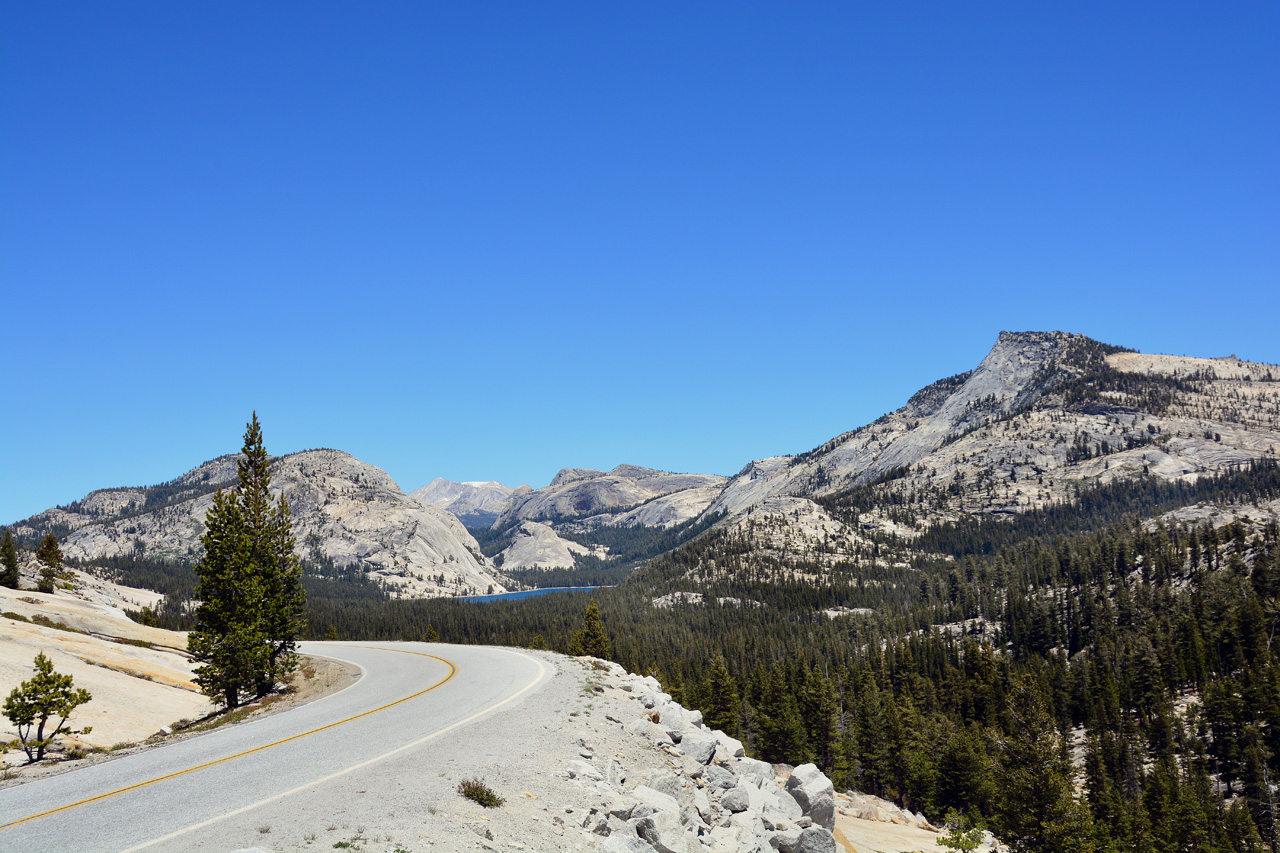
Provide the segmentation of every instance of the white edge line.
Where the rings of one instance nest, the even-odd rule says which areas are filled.
[[[546,665],[541,661],[518,652],[511,653],[537,664],[539,671],[536,678],[516,693],[466,718],[385,753],[286,791],[184,828],[125,850],[120,853],[134,853],[235,816],[239,815],[333,780],[407,750],[411,749],[482,717],[515,700],[538,685],[546,676]]]

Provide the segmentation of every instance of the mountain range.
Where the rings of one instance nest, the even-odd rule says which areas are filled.
[[[799,455],[753,459],[734,476],[672,473],[628,464],[610,471],[565,467],[543,488],[438,479],[406,495],[386,473],[337,450],[311,450],[280,457],[273,462],[273,482],[291,501],[301,554],[338,567],[355,567],[399,598],[501,592],[512,584],[511,572],[592,565],[633,565],[709,526],[738,531],[763,553],[804,552],[831,566],[868,544],[873,533],[914,536],[931,525],[976,516],[1008,516],[1071,502],[1083,486],[1143,475],[1183,482],[1259,459],[1275,459],[1280,443],[1280,367],[1237,359],[1147,355],[1062,332],[1004,332],[974,370],[939,380],[913,394],[903,407]],[[234,454],[209,461],[158,487],[101,489],[66,507],[54,508],[14,525],[16,534],[29,540],[54,531],[68,557],[87,560],[128,555],[183,562],[198,558],[202,521],[215,489],[234,480]]]
[[[566,467],[542,489],[438,480],[408,496],[385,473],[336,450],[313,450],[274,459],[273,482],[292,503],[300,552],[307,561],[309,634],[354,640],[440,638],[446,642],[572,650],[584,610],[603,621],[614,658],[733,732],[750,755],[776,765],[814,763],[837,784],[888,799],[938,825],[952,813],[979,816],[1007,843],[1050,837],[1025,849],[1262,851],[1280,839],[1273,780],[1280,774],[1280,664],[1274,644],[1280,614],[1280,368],[1231,356],[1208,358],[1143,354],[1062,332],[1004,332],[976,368],[923,387],[894,411],[802,454],[752,459],[734,476],[679,474],[625,464],[607,471]],[[31,546],[47,532],[96,580],[153,587],[164,605],[136,617],[189,629],[199,536],[213,491],[233,480],[236,457],[226,455],[158,487],[102,490],[14,526],[32,578]],[[493,605],[461,605],[444,597],[516,586],[611,586],[586,596],[564,593]]]
[[[1142,354],[1063,332],[1004,332],[976,369],[940,380],[916,392],[903,407],[803,454],[755,459],[730,479],[708,475],[675,475],[624,465],[609,472],[564,468],[547,487],[514,493],[505,506],[494,505],[494,530],[533,518],[546,527],[539,537],[546,547],[555,533],[587,542],[604,527],[651,528],[701,520],[742,532],[761,553],[807,551],[828,565],[844,560],[879,532],[911,537],[929,526],[974,516],[1009,516],[1072,502],[1082,487],[1145,475],[1183,483],[1258,459],[1275,459],[1280,445],[1280,368],[1229,357],[1211,358]],[[839,511],[841,496],[857,492],[861,509],[853,515]]]

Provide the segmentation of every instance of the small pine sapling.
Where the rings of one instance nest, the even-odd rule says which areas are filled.
[[[607,660],[611,655],[609,638],[605,631],[596,602],[593,597],[587,606],[581,628],[571,639],[568,652],[572,656],[588,655]]]
[[[944,825],[948,831],[946,835],[936,839],[936,845],[964,853],[971,853],[980,847],[983,840],[984,832],[981,827],[969,826],[969,822],[958,812],[954,809],[948,809],[945,818]]]
[[[47,749],[59,734],[88,734],[92,727],[77,730],[66,728],[67,719],[75,708],[91,700],[91,694],[86,689],[74,689],[72,676],[54,673],[51,662],[40,652],[34,662],[36,673],[32,679],[24,682],[10,693],[4,704],[4,713],[17,729],[22,746],[31,764],[42,761]],[[55,716],[59,720],[46,737],[46,729]]]

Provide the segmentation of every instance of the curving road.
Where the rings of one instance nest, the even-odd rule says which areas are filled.
[[[346,689],[299,708],[126,757],[0,791],[0,852],[179,850],[216,834],[220,820],[303,795],[313,802],[331,782],[394,757],[434,750],[460,729],[527,698],[552,673],[548,664],[508,649],[415,643],[304,643],[301,651],[348,661],[361,667],[365,675]]]

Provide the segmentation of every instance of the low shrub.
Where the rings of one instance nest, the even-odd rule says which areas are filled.
[[[458,786],[458,792],[462,795],[487,808],[501,806],[505,800],[497,794],[481,780],[475,779],[461,781]]]
[[[63,623],[52,619],[42,614],[35,614],[30,618],[30,622],[41,626],[68,632],[80,634],[87,634],[87,632],[74,628]]]

